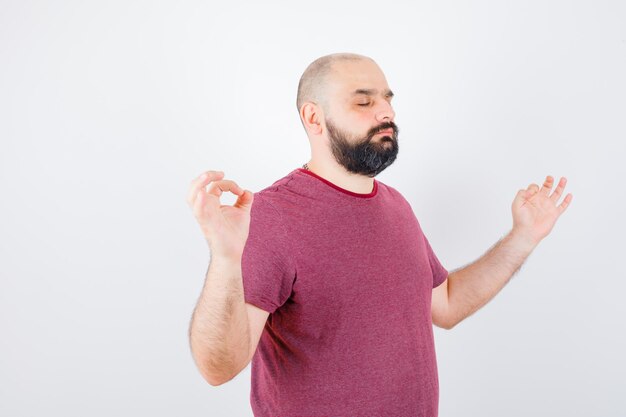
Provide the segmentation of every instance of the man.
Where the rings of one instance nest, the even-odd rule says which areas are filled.
[[[311,145],[312,159],[253,196],[218,171],[209,171],[192,182],[187,200],[210,246],[211,260],[206,281],[190,325],[190,344],[198,369],[212,386],[228,382],[252,361],[251,405],[255,416],[436,416],[438,412],[438,377],[431,324],[450,329],[480,308],[501,290],[534,248],[549,233],[572,199],[571,193],[557,206],[567,180],[562,177],[553,193],[553,179],[549,175],[541,188],[535,183],[517,193],[512,205],[513,229],[477,261],[450,274],[439,262],[410,206],[397,190],[373,178],[395,161],[399,147],[391,91],[381,70],[373,60],[361,55],[341,53],[318,58],[304,71],[298,88],[297,107]],[[219,197],[226,190],[239,196],[234,206],[220,205]]]

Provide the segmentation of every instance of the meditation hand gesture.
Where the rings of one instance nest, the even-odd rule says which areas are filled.
[[[234,181],[222,179],[225,174],[221,171],[208,171],[191,182],[187,198],[187,202],[200,226],[210,248],[212,258],[219,257],[231,259],[237,259],[241,257],[248,236],[250,221],[250,212],[253,199],[253,193],[238,186]],[[221,205],[219,198],[224,191],[229,191],[239,196],[233,206]],[[210,183],[208,191],[204,188]]]
[[[556,205],[563,192],[567,179],[562,177],[558,185],[552,194],[550,194],[554,180],[552,176],[547,176],[542,188],[532,182],[527,189],[523,189],[519,191],[512,204],[513,222],[513,233],[524,238],[531,245],[536,246],[543,238],[549,234],[560,215],[566,210],[574,196],[570,193],[564,198],[560,205]]]

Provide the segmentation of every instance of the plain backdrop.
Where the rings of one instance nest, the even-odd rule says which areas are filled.
[[[397,161],[376,178],[400,191],[411,204],[441,263],[451,271],[475,260],[512,228],[511,204],[518,190],[549,175],[568,178],[566,191],[575,194],[570,206],[510,283],[485,307],[450,331],[435,328],[440,384],[440,416],[626,416],[625,381],[624,235],[626,108],[626,3],[619,1],[343,1],[321,2],[103,1],[0,1],[0,416],[252,416],[249,402],[250,366],[228,384],[213,388],[203,380],[192,361],[187,336],[189,321],[201,289],[209,259],[208,247],[185,200],[190,181],[207,169],[221,170],[243,187],[258,192],[310,159],[310,148],[295,107],[297,83],[308,63],[331,52],[355,52],[371,56],[382,68],[393,91],[400,150]]]

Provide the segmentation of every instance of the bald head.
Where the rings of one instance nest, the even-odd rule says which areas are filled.
[[[325,90],[328,75],[332,72],[333,65],[342,61],[350,61],[369,60],[373,62],[371,58],[365,56],[352,53],[336,53],[321,57],[312,62],[306,69],[302,75],[299,82],[297,94],[297,108],[299,112],[304,103],[309,101],[320,104],[323,107],[325,107]]]

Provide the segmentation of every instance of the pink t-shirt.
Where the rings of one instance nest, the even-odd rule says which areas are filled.
[[[368,194],[354,193],[339,187],[309,171],[298,168],[254,195],[249,236],[242,257],[242,272],[245,301],[271,313],[267,321],[252,362],[250,402],[255,417],[368,416],[435,417],[438,413],[438,377],[431,317],[431,290],[444,282],[448,274],[435,255],[408,202],[397,190],[374,179],[374,189]]]

